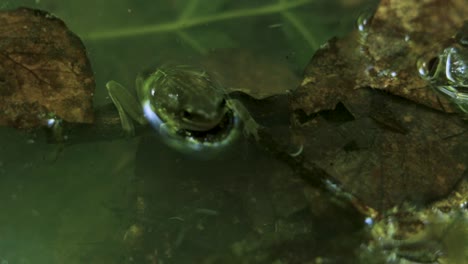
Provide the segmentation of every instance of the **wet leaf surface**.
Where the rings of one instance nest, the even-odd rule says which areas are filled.
[[[419,76],[416,65],[417,60],[422,57],[438,54],[447,44],[462,26],[464,21],[468,16],[468,7],[465,0],[445,0],[415,1],[383,0],[380,4],[372,18],[367,18],[369,24],[361,23],[362,30],[356,30],[343,39],[333,39],[324,47],[316,53],[305,71],[305,77],[300,87],[295,91],[291,105],[294,110],[300,109],[308,114],[328,109],[333,109],[337,103],[345,99],[346,95],[354,89],[369,87],[386,91],[430,107],[452,113],[454,109],[445,98],[441,97],[430,88],[429,83]]]
[[[343,39],[333,39],[315,54],[306,70],[302,84],[292,95],[290,103],[293,114],[298,141],[303,142],[304,166],[313,170],[315,166],[322,168],[347,191],[359,198],[367,205],[382,211],[405,202],[424,204],[446,196],[464,176],[468,165],[467,124],[458,114],[451,114],[455,109],[445,98],[440,96],[418,74],[416,63],[420,57],[438,53],[452,40],[468,15],[468,7],[465,0],[439,1],[407,1],[383,0],[370,22]],[[335,116],[348,116],[347,119],[336,120]]]
[[[95,85],[93,74],[83,45],[80,39],[69,30],[62,21],[46,12],[25,8],[21,8],[16,10],[0,12],[0,125],[6,125],[21,128],[31,128],[44,125],[46,119],[54,116],[69,122],[84,123],[91,123],[93,119],[92,98]]]
[[[448,194],[460,180],[466,170],[468,158],[466,153],[468,136],[466,123],[455,115],[449,115],[412,104],[401,98],[387,95],[375,90],[356,90],[356,100],[367,100],[369,114],[344,123],[335,124],[321,116],[301,126],[301,132],[304,137],[304,153],[309,161],[325,170],[342,184],[345,190],[350,192],[370,206],[378,210],[384,210],[404,202],[424,203],[441,198]],[[350,105],[351,109],[357,105]],[[366,106],[362,103],[359,107]]]

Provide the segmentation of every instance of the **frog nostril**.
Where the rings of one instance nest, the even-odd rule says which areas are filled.
[[[225,107],[226,105],[226,99],[224,99],[220,102],[219,107],[220,109]]]
[[[193,119],[193,114],[186,110],[185,109],[182,113],[182,117],[185,119],[186,119],[190,120]]]

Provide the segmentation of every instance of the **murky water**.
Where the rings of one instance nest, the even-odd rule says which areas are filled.
[[[42,132],[28,133],[0,127],[0,264],[85,263],[237,263],[293,263],[323,257],[332,263],[342,263],[351,258],[360,238],[357,234],[363,220],[345,217],[352,214],[313,189],[304,191],[301,180],[293,176],[293,169],[275,159],[270,153],[242,138],[232,147],[210,159],[181,154],[169,148],[153,133],[133,138],[89,143],[84,142],[71,145],[47,144]],[[319,45],[334,35],[343,35],[353,27],[355,19],[362,9],[376,1],[287,1],[286,8],[278,8],[282,1],[176,0],[140,1],[119,0],[113,1],[59,1],[55,0],[15,1],[1,0],[0,9],[11,9],[21,6],[43,9],[63,19],[72,31],[81,37],[88,51],[96,79],[95,107],[111,103],[105,89],[105,82],[114,79],[132,88],[137,73],[169,61],[195,64],[214,53],[229,49],[265,58],[290,70],[299,80],[303,68]],[[303,192],[323,202],[320,215],[314,215]]]

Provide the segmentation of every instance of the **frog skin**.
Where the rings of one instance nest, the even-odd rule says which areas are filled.
[[[239,101],[230,99],[222,86],[218,83],[205,71],[194,67],[181,65],[182,66],[164,66],[159,68],[154,72],[148,75],[139,75],[136,80],[136,96],[124,87],[115,81],[109,81],[106,85],[109,95],[118,110],[123,130],[130,135],[134,134],[134,122],[143,125],[149,124],[159,131],[166,143],[180,150],[200,150],[217,148],[230,144],[242,131],[247,135],[251,135],[257,138],[258,125],[252,118],[245,107]]]
[[[421,77],[429,81],[436,90],[438,92],[449,98],[460,110],[466,114],[468,114],[468,21],[466,21],[461,30],[457,33],[453,42],[430,61],[424,60],[418,61],[418,70]]]

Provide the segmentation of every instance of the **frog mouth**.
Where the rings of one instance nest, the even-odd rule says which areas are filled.
[[[185,138],[194,143],[201,143],[205,145],[216,145],[221,144],[225,142],[230,141],[229,139],[233,137],[233,133],[237,130],[236,128],[238,121],[232,110],[228,110],[221,119],[219,123],[213,127],[207,130],[199,131],[201,130],[181,129],[176,132],[180,136]]]

